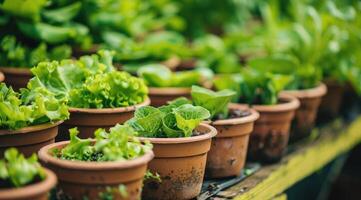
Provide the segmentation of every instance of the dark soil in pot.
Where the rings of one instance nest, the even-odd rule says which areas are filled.
[[[45,169],[44,169],[46,174],[46,178],[40,182],[36,182],[32,184],[20,188],[16,188],[6,189],[0,188],[0,200],[48,200],[49,198],[49,191],[56,185],[57,181],[57,179],[54,173],[49,170]]]
[[[164,105],[166,105],[168,101],[171,101],[179,97],[185,97],[189,99],[191,98],[191,88],[184,87],[180,88],[172,87],[156,88],[152,87],[150,88],[149,89],[149,96],[151,100],[151,105],[157,107]]]
[[[217,136],[212,139],[212,145],[207,157],[206,174],[206,178],[221,178],[240,175],[242,167],[244,167],[247,153],[249,138],[250,134],[253,130],[255,120],[259,118],[259,114],[254,110],[238,104],[229,104],[230,114],[229,119],[219,120],[211,122],[211,125],[217,129]]]
[[[0,71],[5,74],[5,83],[9,86],[11,86],[14,90],[18,91],[20,88],[24,88],[26,87],[29,80],[31,79],[32,75],[30,69],[26,68],[5,67],[4,67],[0,67]]]
[[[33,153],[37,153],[40,148],[49,144],[54,143],[56,137],[58,133],[58,126],[63,122],[60,121],[53,124],[51,123],[44,124],[31,126],[27,127],[17,130],[11,131],[13,130],[0,130],[0,157],[4,156],[4,152],[7,148],[14,147],[16,148],[27,157],[32,155]]]
[[[148,98],[144,102],[133,106],[118,108],[93,109],[75,108],[70,108],[69,110],[70,114],[70,118],[61,125],[58,137],[55,140],[60,141],[68,140],[69,138],[68,130],[73,127],[77,127],[80,133],[78,136],[81,138],[88,138],[92,137],[95,130],[99,128],[103,128],[107,130],[117,124],[117,123],[122,124],[129,119],[133,117],[134,112],[136,108],[148,105],[150,102]]]
[[[283,94],[279,96],[279,103],[275,105],[253,105],[252,108],[259,112],[260,116],[255,122],[254,129],[251,135],[249,143],[248,156],[249,160],[265,162],[275,162],[280,160],[283,156],[287,149],[288,142],[290,131],[291,122],[295,115],[295,111],[300,105],[299,101],[295,97]]]
[[[297,109],[295,118],[292,124],[291,129],[290,141],[293,142],[306,137],[310,135],[316,121],[317,114],[319,106],[321,102],[323,96],[326,94],[327,90],[326,85],[322,84],[314,88],[302,90],[285,91],[281,92],[293,96],[299,99],[300,103],[300,107]]]
[[[216,132],[215,128],[205,124],[201,124],[196,129],[197,136],[182,138],[140,138],[143,140],[150,140],[153,145],[153,150],[155,154],[155,158],[149,163],[149,168],[151,172],[160,174],[161,182],[149,180],[145,182],[142,195],[143,199],[154,199],[158,200],[167,199],[171,200],[190,199],[194,198],[200,193],[204,175],[207,157],[207,153],[210,149],[211,145],[211,138],[215,136]]]
[[[345,91],[345,86],[341,84],[336,81],[330,80],[326,80],[325,83],[327,87],[327,92],[325,96],[322,99],[319,110],[318,117],[325,118],[326,120],[328,119],[332,119],[338,116],[341,107],[342,101]]]
[[[59,179],[58,189],[62,191],[64,195],[73,199],[83,199],[85,198],[94,200],[96,199],[100,199],[100,194],[112,188],[116,189],[121,185],[125,185],[127,196],[123,196],[118,192],[112,192],[114,200],[124,200],[122,199],[136,200],[140,199],[141,190],[144,176],[146,172],[148,163],[153,157],[153,152],[151,151],[140,157],[132,160],[120,161],[98,162],[73,161],[56,158],[52,156],[50,152],[54,149],[61,149],[70,142],[68,140],[63,142],[56,143],[43,147],[39,152],[39,158],[42,163],[56,174]]]

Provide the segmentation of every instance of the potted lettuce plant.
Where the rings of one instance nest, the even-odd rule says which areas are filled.
[[[133,38],[126,34],[112,31],[108,31],[102,34],[102,38],[105,44],[103,45],[105,49],[111,49],[116,51],[114,58],[115,63],[119,64],[122,69],[131,73],[136,73],[139,68],[150,63],[160,63],[173,70],[174,71],[184,69],[190,69],[188,68],[184,68],[184,63],[185,61],[188,65],[189,57],[192,53],[189,49],[186,38],[179,33],[174,31],[164,30],[158,30],[160,31],[150,32],[140,38]]]
[[[137,133],[130,126],[118,124],[110,129],[108,133],[105,129],[99,129],[94,132],[94,139],[81,139],[77,136],[79,132],[76,128],[70,129],[70,141],[59,142],[43,147],[39,152],[39,158],[44,165],[53,171],[58,176],[59,180],[58,190],[63,192],[65,196],[75,199],[104,199],[104,195],[113,199],[140,199],[140,193],[142,189],[143,179],[147,169],[147,163],[153,158],[152,145],[147,141],[142,142],[136,137]]]
[[[54,173],[49,170],[44,168],[38,163],[37,157],[34,153],[30,158],[26,158],[14,148],[10,148],[5,151],[3,159],[0,159],[0,199],[3,200],[20,200],[24,199],[41,200],[48,199],[50,190],[56,185],[57,179]]]
[[[33,90],[26,89],[22,89],[20,93],[14,92],[12,88],[6,86],[3,82],[0,85],[0,155],[2,156],[5,150],[10,147],[17,147],[19,151],[29,157],[33,153],[38,151],[41,147],[54,142],[55,138],[58,133],[58,125],[60,124],[69,117],[68,107],[65,102],[59,100],[50,92],[44,88],[37,88]]]
[[[250,136],[248,153],[250,160],[257,160],[265,162],[274,162],[280,160],[286,151],[288,144],[291,122],[294,117],[296,109],[299,107],[299,103],[298,99],[292,96],[284,94],[279,94],[292,79],[290,76],[274,74],[267,72],[261,72],[250,69],[243,69],[240,74],[224,75],[217,77],[214,81],[215,87],[219,90],[228,88],[238,92],[234,100],[245,105],[247,105],[259,112],[260,116],[255,122],[254,129]]]
[[[159,108],[149,106],[141,107],[136,110],[133,118],[126,122],[138,132],[138,135],[142,141],[148,140],[153,144],[155,157],[149,164],[149,170],[153,173],[158,173],[162,182],[150,180],[146,181],[143,190],[143,199],[190,199],[194,198],[200,193],[206,165],[207,153],[210,149],[211,145],[211,138],[216,135],[216,130],[212,127],[206,124],[199,124],[204,120],[210,117],[209,111],[202,107],[190,105],[187,99],[181,99]]]
[[[267,71],[274,73],[287,75],[291,75],[293,78],[287,85],[282,93],[294,96],[299,99],[300,103],[299,109],[297,109],[295,118],[291,128],[291,134],[290,139],[293,141],[306,137],[310,134],[314,126],[321,101],[323,96],[326,94],[327,90],[326,86],[321,81],[322,79],[321,70],[312,64],[301,64],[294,56],[287,54],[277,54],[269,56],[257,58],[250,60],[248,64],[254,69],[261,71]]]
[[[246,106],[238,104],[230,103],[231,99],[235,96],[236,92],[227,89],[215,92],[208,89],[196,86],[192,86],[191,96],[192,96],[193,105],[205,107],[211,114],[210,121],[211,119],[210,125],[216,128],[217,132],[216,137],[212,139],[212,145],[207,158],[206,173],[206,177],[211,178],[221,178],[240,175],[245,163],[248,147],[249,138],[254,126],[254,122],[259,118],[258,112]]]
[[[183,97],[190,98],[191,85],[202,85],[204,84],[209,86],[209,82],[207,83],[206,77],[211,77],[212,73],[205,68],[199,69],[189,70],[185,71],[173,72],[168,68],[160,64],[150,64],[142,67],[138,70],[138,75],[145,80],[146,83],[149,87],[149,94],[151,101],[151,106],[158,106],[165,105],[169,101],[173,100],[179,97]]]
[[[45,43],[41,43],[35,48],[30,48],[16,40],[16,37],[12,35],[5,35],[0,42],[0,71],[6,75],[6,79],[5,81],[7,85],[12,86],[15,90],[19,90],[21,88],[25,88],[28,82],[32,76],[30,69],[32,67],[41,61],[52,60],[57,60],[61,59],[70,58],[71,54],[71,47],[64,45],[59,46],[49,49]]]
[[[34,76],[30,81],[27,87],[31,88],[44,87],[56,94],[57,98],[66,100],[70,108],[70,119],[64,122],[61,128],[65,130],[77,126],[80,132],[79,137],[84,138],[91,137],[94,131],[98,128],[104,128],[108,129],[118,123],[122,123],[131,118],[135,109],[145,105],[149,105],[148,93],[148,89],[143,80],[132,76],[126,72],[116,71],[112,64],[112,53],[108,51],[99,51],[99,53],[89,56],[83,56],[76,60],[67,60],[48,62],[42,62],[32,69]],[[59,140],[68,138],[62,131]]]

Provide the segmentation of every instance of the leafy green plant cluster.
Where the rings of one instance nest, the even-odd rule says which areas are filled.
[[[14,92],[12,88],[7,87],[4,83],[0,83],[0,129],[9,129],[14,130],[29,126],[47,123],[50,122],[54,122],[67,119],[69,116],[68,108],[65,102],[57,99],[54,94],[50,92],[44,88],[37,88],[32,90],[26,89],[21,89],[20,93]]]
[[[149,33],[159,30],[182,30],[184,26],[184,20],[178,15],[179,7],[179,2],[171,0],[151,0],[147,1],[137,0],[120,0],[104,1],[90,0],[90,1],[82,2],[82,12],[79,20],[88,25],[93,35],[95,35],[96,39],[100,39],[105,30],[112,32],[120,32],[132,38],[139,38],[143,37]]]
[[[136,137],[138,133],[134,131],[134,129],[127,125],[121,125],[117,124],[117,125],[111,128],[108,132],[103,129],[97,129],[94,133],[94,140],[90,139],[81,139],[77,137],[78,132],[77,128],[69,129],[70,137],[70,143],[61,149],[53,149],[54,156],[67,160],[73,160],[88,161],[99,162],[118,161],[129,160],[137,158],[143,155],[152,149],[152,145],[148,142],[143,143]]]
[[[227,47],[244,56],[252,55],[254,58],[259,56],[262,58],[255,58],[255,63],[263,63],[265,69],[273,71],[274,67],[272,65],[281,63],[284,68],[290,68],[294,67],[294,69],[287,73],[295,77],[293,81],[291,89],[305,89],[315,87],[324,79],[330,79],[337,80],[340,84],[348,80],[358,92],[361,85],[359,81],[361,75],[359,58],[361,41],[359,37],[361,30],[359,27],[361,19],[360,10],[358,3],[351,1],[304,1],[288,0],[280,1],[276,0],[274,1],[269,1],[259,5],[261,21],[250,20],[251,26],[244,27],[235,32],[231,32],[226,35],[225,39]],[[283,65],[285,60],[293,60],[290,67]],[[250,65],[255,64],[251,60]]]
[[[252,69],[257,71],[260,73],[267,73],[267,72],[275,74],[279,74],[293,77],[292,80],[286,85],[285,90],[291,90],[306,89],[315,87],[319,85],[322,79],[322,71],[320,67],[316,67],[310,64],[303,65],[299,63],[298,59],[288,54],[274,54],[270,56],[259,57],[249,60],[248,64]]]
[[[20,154],[16,148],[10,148],[5,151],[4,155],[4,159],[0,159],[0,188],[8,188],[21,187],[43,180],[46,176],[45,172],[39,163],[35,154],[28,158],[25,158],[24,155]]]
[[[241,73],[229,75],[222,75],[216,78],[214,81],[215,88],[218,90],[227,89],[233,89],[236,93],[235,97],[233,101],[241,103],[246,103],[250,105],[258,104],[265,105],[270,105],[278,103],[278,94],[287,87],[291,83],[293,79],[291,75],[275,74],[270,72],[264,71],[259,71],[251,69],[244,69]]]
[[[138,71],[138,75],[143,78],[148,86],[153,87],[190,87],[193,85],[200,85],[207,80],[207,75],[208,78],[213,76],[212,72],[210,72],[206,69],[199,69],[189,70],[185,71],[173,72],[167,67],[163,65],[159,64],[150,64],[141,67]]]
[[[65,45],[58,46],[49,50],[48,46],[44,43],[42,43],[33,49],[23,45],[16,40],[15,36],[8,35],[4,36],[0,42],[0,66],[9,67],[25,67],[30,68],[42,61],[53,60],[59,60],[71,57],[72,50],[69,46]]]
[[[103,47],[112,49],[116,51],[115,57],[115,61],[122,63],[124,65],[124,69],[129,70],[136,71],[137,67],[145,63],[165,61],[174,57],[183,59],[190,57],[191,53],[188,46],[185,38],[180,34],[176,32],[172,31],[157,31],[159,32],[150,33],[145,36],[140,40],[136,40],[122,33],[114,32],[105,32],[102,37],[104,43]]]
[[[198,106],[194,106],[190,104],[191,102],[185,98],[181,98],[171,102],[167,105],[157,108],[151,106],[147,106],[139,108],[135,111],[134,117],[126,122],[138,132],[139,136],[146,137],[164,138],[185,137],[191,137],[195,128],[199,125],[200,122],[210,117],[210,114],[208,110],[202,107]]]
[[[84,45],[89,42],[88,29],[85,25],[75,22],[74,18],[79,14],[82,4],[81,2],[65,1],[53,1],[39,0],[35,1],[5,0],[0,4],[1,19],[0,27],[1,33],[15,33],[21,38],[25,37],[39,42],[45,42],[46,44],[57,45],[66,43],[71,44]]]
[[[193,57],[197,58],[197,66],[210,68],[213,72],[218,73],[233,73],[238,72],[241,67],[238,56],[228,48],[222,38],[211,34],[209,34],[195,39],[192,44],[192,49],[191,49]]]
[[[80,108],[111,108],[131,106],[146,101],[148,90],[143,80],[132,76],[126,72],[116,71],[112,64],[112,52],[106,51],[99,51],[98,54],[80,57],[78,60],[67,60],[48,62],[42,62],[32,69],[32,71],[35,77],[30,80],[28,84],[28,88],[46,88],[55,94],[60,99],[67,101],[69,106]]]

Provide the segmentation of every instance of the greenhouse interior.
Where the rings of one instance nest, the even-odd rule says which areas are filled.
[[[0,200],[224,200],[361,200],[361,0],[89,0],[0,0]]]

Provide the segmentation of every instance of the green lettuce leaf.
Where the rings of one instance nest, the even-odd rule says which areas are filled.
[[[210,113],[212,118],[219,114],[223,114],[227,115],[228,111],[228,105],[230,102],[233,96],[237,94],[234,91],[227,89],[216,92],[213,91],[208,89],[197,86],[192,86],[192,90],[191,93],[192,99],[195,105],[200,106],[207,109]]]
[[[194,106],[190,104],[185,104],[175,109],[174,108],[173,113],[174,113],[178,128],[183,131],[184,135],[184,137],[189,137],[192,135],[192,131],[198,126],[200,122],[210,117],[210,114],[208,110],[200,106]]]
[[[12,187],[20,187],[25,186],[32,183],[36,181],[45,179],[45,172],[38,161],[35,153],[30,157],[26,159],[23,155],[19,153],[17,149],[11,148],[5,151],[4,155],[4,159],[0,160],[0,182],[9,182]]]
[[[127,125],[128,124],[134,128],[141,136],[148,137],[157,137],[157,135],[161,133],[162,120],[164,116],[164,113],[163,113],[158,109],[154,107],[150,106],[145,106],[140,108],[135,111],[134,116],[131,120],[127,121]]]
[[[94,133],[95,138],[95,142],[93,142],[89,139],[81,139],[77,137],[78,130],[75,128],[69,130],[70,134],[70,142],[67,146],[60,150],[55,150],[54,155],[62,159],[70,160],[91,161],[103,162],[110,161],[130,160],[139,157],[143,155],[147,152],[151,150],[152,146],[149,142],[141,143],[135,136],[139,134],[132,128],[128,125],[121,125],[117,124],[117,125],[111,128],[108,132],[103,129],[97,129]]]
[[[36,88],[32,90],[26,89],[21,89],[21,93],[15,93],[12,89],[7,87],[3,82],[0,86],[0,129],[19,129],[28,126],[68,119],[69,117],[68,107],[66,106],[66,102],[57,99],[54,94],[44,88]]]

